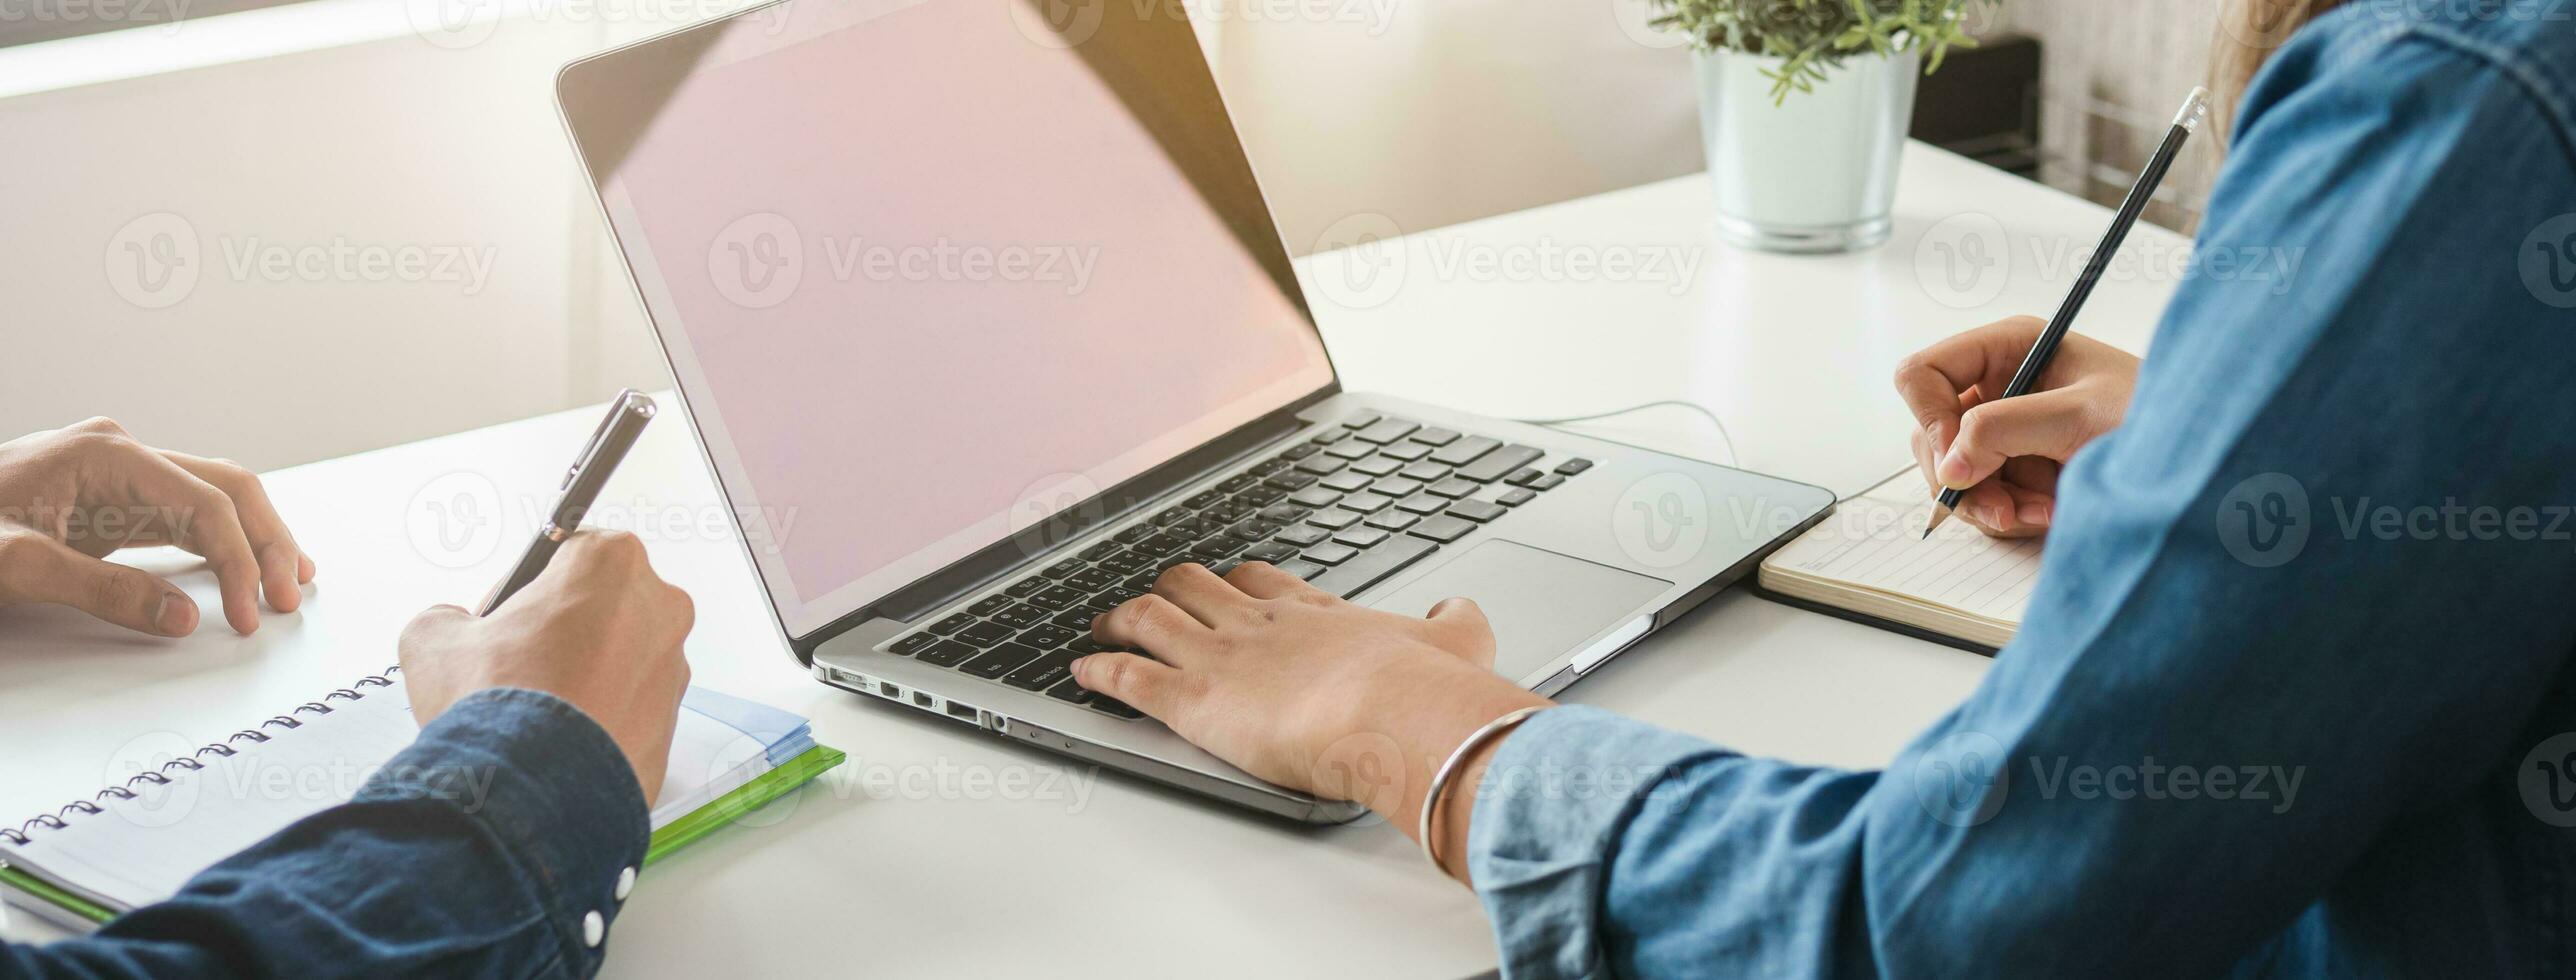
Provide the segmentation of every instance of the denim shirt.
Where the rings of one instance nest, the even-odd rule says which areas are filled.
[[[2576,976],[2576,615],[2576,22],[2576,4],[2359,0],[2308,25],[2274,56],[2245,98],[2192,270],[2163,319],[2124,425],[2071,460],[2025,624],[1971,696],[1877,772],[1766,761],[1580,706],[1543,711],[1501,743],[1474,806],[1469,863],[1511,977]],[[2302,257],[2288,286],[2236,273],[2246,257]]]
[[[0,978],[262,976],[309,978],[402,976],[583,977],[596,973],[605,947],[588,931],[594,913],[604,933],[648,847],[648,809],[626,758],[602,728],[578,710],[551,695],[525,690],[492,690],[457,701],[346,804],[309,817],[197,876],[174,899],[125,914],[86,938],[39,946],[0,946]],[[490,782],[488,795],[456,790],[438,778],[394,779],[396,773],[456,774]]]

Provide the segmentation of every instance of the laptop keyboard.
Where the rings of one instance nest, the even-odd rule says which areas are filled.
[[[1070,677],[1071,662],[1102,649],[1089,635],[1092,618],[1145,593],[1166,568],[1195,561],[1222,575],[1246,560],[1265,561],[1347,599],[1592,467],[1592,461],[1574,456],[1548,461],[1540,449],[1375,414],[1362,414],[1235,473],[1204,490],[892,642],[887,651],[1132,720],[1144,717],[1132,707],[1082,688]]]

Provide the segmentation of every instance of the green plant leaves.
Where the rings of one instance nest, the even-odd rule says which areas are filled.
[[[1634,0],[1645,3],[1654,14],[1652,27],[1686,34],[1699,49],[1753,53],[1782,59],[1779,69],[1764,73],[1774,81],[1774,100],[1784,102],[1791,92],[1807,92],[1845,58],[1863,52],[1885,57],[1915,50],[1927,51],[1926,72],[1938,70],[1951,46],[1975,46],[1964,25],[1971,6],[1990,6],[1998,0]]]

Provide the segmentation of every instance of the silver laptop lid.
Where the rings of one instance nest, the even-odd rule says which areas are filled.
[[[784,0],[574,63],[558,79],[562,111],[785,632],[799,639],[927,578],[992,556],[1032,523],[1096,499],[1206,444],[1332,389],[1333,374],[1239,139],[1179,5],[1063,4],[1052,0]]]

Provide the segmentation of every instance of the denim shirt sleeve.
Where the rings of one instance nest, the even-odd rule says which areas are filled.
[[[505,689],[480,692],[457,702],[362,787],[352,802],[309,817],[198,875],[172,900],[131,911],[88,937],[39,947],[0,947],[0,977],[381,976],[413,975],[583,977],[597,972],[604,947],[586,943],[585,920],[592,912],[614,921],[620,875],[641,864],[649,839],[648,810],[628,762],[606,732],[579,710],[548,693]]]
[[[2193,976],[2218,974],[2266,947],[2382,837],[2501,770],[2576,641],[2576,579],[2567,541],[2452,534],[2382,536],[2347,516],[2367,506],[2515,508],[2576,502],[2576,282],[2533,277],[2530,238],[2561,222],[2576,242],[2576,175],[2563,94],[2505,52],[2423,25],[2372,22],[2354,8],[2282,49],[2249,98],[2192,270],[2165,316],[2126,423],[2071,462],[2025,625],[1972,696],[1878,772],[1836,771],[1758,759],[1583,707],[1536,715],[1499,746],[1474,804],[1468,862],[1511,976]]]

